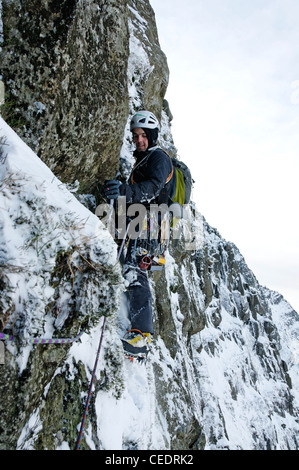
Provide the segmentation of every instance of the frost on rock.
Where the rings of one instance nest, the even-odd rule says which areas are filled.
[[[25,342],[30,336],[52,334],[55,328],[61,328],[69,316],[80,310],[80,315],[92,318],[100,313],[100,300],[109,297],[109,274],[114,271],[117,276],[115,243],[97,217],[84,208],[66,188],[20,139],[1,121],[2,132],[8,137],[7,159],[0,169],[2,178],[0,190],[2,211],[1,232],[1,266],[3,266],[3,282],[7,281],[6,295],[2,299],[1,319],[2,327],[10,329]],[[107,283],[93,285],[101,276],[101,281],[107,277]],[[86,290],[84,298],[78,295],[83,286]]]

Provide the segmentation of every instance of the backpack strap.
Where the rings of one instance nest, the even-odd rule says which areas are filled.
[[[166,184],[172,179],[174,171],[174,168],[172,164],[172,170],[170,174],[167,179],[165,184]]]
[[[168,177],[165,183],[165,185],[172,179],[174,172],[174,168],[172,160],[172,158],[168,153],[168,152],[160,147],[158,148],[163,151],[169,158],[171,162],[172,168],[171,172]]]

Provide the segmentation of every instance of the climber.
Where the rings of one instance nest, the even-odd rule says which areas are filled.
[[[167,203],[175,187],[175,175],[172,162],[168,155],[158,147],[157,142],[159,131],[159,123],[155,115],[148,111],[139,111],[132,118],[130,128],[136,149],[133,154],[136,160],[127,184],[122,184],[117,180],[110,180],[105,182],[104,192],[108,200],[115,199],[121,196],[125,196],[127,205],[139,203],[148,208],[150,204],[159,204]],[[129,315],[132,330],[136,330],[127,335],[123,348],[132,350],[144,351],[147,347],[146,342],[150,343],[153,327],[152,298],[148,279],[146,254],[150,255],[144,244],[144,240],[130,240],[124,262],[124,275],[129,284],[129,300],[130,308]]]

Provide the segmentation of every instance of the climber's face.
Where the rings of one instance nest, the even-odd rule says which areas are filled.
[[[144,152],[147,150],[149,143],[145,132],[144,129],[140,128],[137,128],[133,129],[133,139],[136,146],[136,150],[139,152]]]

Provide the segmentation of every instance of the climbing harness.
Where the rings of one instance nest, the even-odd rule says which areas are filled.
[[[82,421],[78,439],[75,450],[79,450],[81,442],[85,424],[86,418],[88,411],[92,390],[93,385],[97,367],[102,345],[103,338],[106,321],[106,317],[104,317],[102,328],[102,331],[100,339],[94,366],[90,383],[89,390],[85,407]]]

